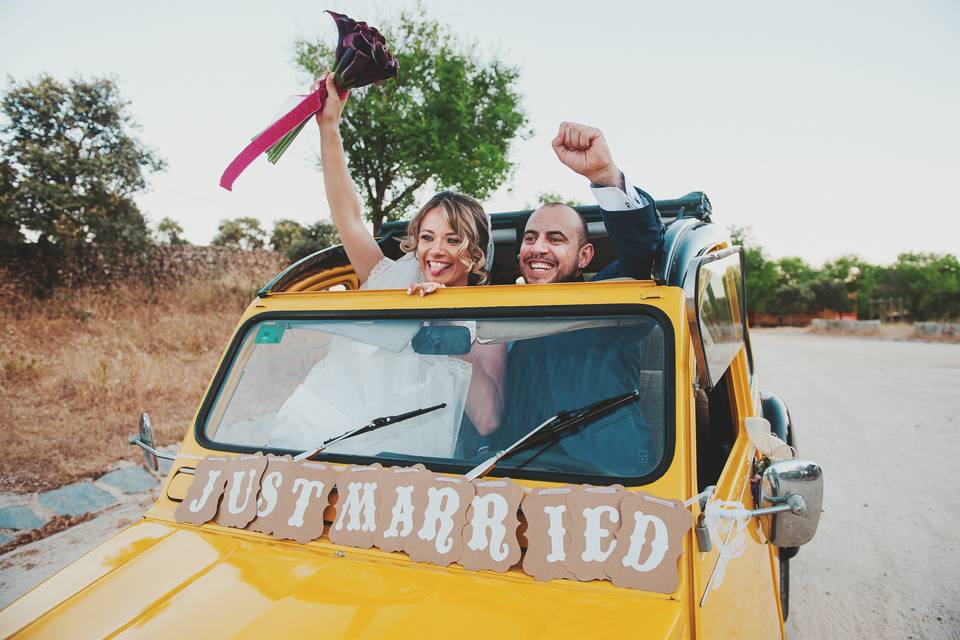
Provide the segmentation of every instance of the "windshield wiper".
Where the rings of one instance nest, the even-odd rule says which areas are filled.
[[[565,433],[589,424],[599,417],[626,403],[636,400],[639,396],[639,389],[602,400],[582,408],[568,411],[562,411],[545,421],[518,440],[471,470],[465,477],[470,481],[488,474],[501,459],[546,441],[554,439]]]
[[[314,449],[305,451],[294,457],[295,461],[307,459],[333,445],[350,438],[374,431],[383,427],[394,424],[428,413],[447,407],[446,403],[441,403],[430,407],[422,408],[401,414],[376,418],[369,423],[365,425],[324,441]]]

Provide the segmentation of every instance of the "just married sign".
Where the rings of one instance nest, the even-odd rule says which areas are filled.
[[[609,580],[618,586],[662,593],[674,593],[678,583],[677,560],[681,552],[683,537],[692,525],[691,515],[680,501],[662,499],[616,486],[571,485],[529,490],[507,479],[475,480],[432,473],[419,465],[411,467],[351,466],[337,468],[327,464],[259,454],[234,458],[208,457],[198,463],[194,481],[175,513],[176,521],[200,525],[213,520],[225,526],[247,529],[304,543],[321,537],[326,529],[331,542],[345,546],[407,552],[412,560],[447,566],[455,561],[466,569],[504,572],[522,560],[522,570],[537,579]],[[522,554],[518,513],[526,519],[526,552]]]

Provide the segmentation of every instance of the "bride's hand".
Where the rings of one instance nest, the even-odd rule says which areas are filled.
[[[322,111],[317,113],[316,120],[321,130],[339,130],[339,125],[344,105],[347,99],[346,95],[342,101],[335,87],[332,73],[327,71],[322,78],[315,82],[313,89],[315,91],[320,87],[322,82],[326,84],[327,96]]]
[[[445,288],[444,284],[436,282],[425,282],[421,283],[415,283],[409,286],[407,290],[407,295],[414,295],[418,290],[419,292],[420,298],[430,294],[441,288]]]

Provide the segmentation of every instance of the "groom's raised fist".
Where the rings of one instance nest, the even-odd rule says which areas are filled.
[[[552,142],[552,146],[560,161],[577,173],[582,175],[595,184],[621,187],[621,174],[613,160],[602,131],[594,127],[572,122],[562,122],[556,136]]]

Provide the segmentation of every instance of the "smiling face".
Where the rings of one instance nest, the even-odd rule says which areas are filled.
[[[466,286],[468,282],[469,267],[462,260],[462,239],[449,224],[440,207],[436,207],[424,214],[416,241],[416,254],[422,271],[427,281],[441,283],[447,286]]]
[[[520,269],[527,284],[536,284],[571,281],[577,278],[593,257],[594,251],[593,245],[587,242],[583,222],[576,210],[564,205],[553,204],[543,206],[531,215],[526,225],[519,254]]]

